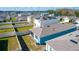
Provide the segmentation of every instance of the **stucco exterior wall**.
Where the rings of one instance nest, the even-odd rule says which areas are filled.
[[[34,19],[34,22],[35,26],[33,27],[41,27],[41,25],[40,20]]]
[[[46,51],[56,51],[48,44],[46,44]]]

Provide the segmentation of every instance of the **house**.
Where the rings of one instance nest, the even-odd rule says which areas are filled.
[[[52,16],[51,17],[56,15],[52,14],[49,14],[48,16]]]
[[[17,17],[17,16],[16,12],[12,12],[9,14],[11,18]]]
[[[17,16],[17,21],[27,21],[27,14],[23,13],[18,13]]]
[[[4,16],[0,16],[0,22],[2,22],[6,19],[5,18]]]
[[[74,20],[76,27],[77,25],[77,29],[79,29],[79,18],[74,19],[75,21]]]
[[[74,24],[70,24],[69,22],[69,24],[65,23],[66,24],[57,23],[55,24],[53,24],[49,26],[45,27],[40,27],[34,28],[30,31],[32,31],[31,35],[34,40],[35,40],[37,44],[45,44],[45,42],[52,39],[63,35],[74,31],[76,30],[76,26]]]
[[[10,20],[8,19],[10,19],[10,15],[6,15],[6,19]]]
[[[17,17],[17,21],[27,21],[27,16],[19,16],[21,17]]]
[[[62,36],[52,39],[46,42],[46,50],[49,51],[79,51],[79,30],[72,32]]]
[[[19,13],[18,12],[17,16],[20,17],[23,15]]]
[[[64,16],[60,18],[60,23],[70,23],[68,22],[72,19],[68,18],[70,17]]]
[[[27,22],[32,23],[34,24],[34,28],[41,27],[49,26],[50,25],[56,23],[60,22],[59,21],[57,17],[50,15],[49,16],[46,12],[46,14],[35,14],[28,16],[27,17]]]
[[[34,18],[34,28],[41,27],[46,27],[52,25],[50,24],[58,23],[58,17],[57,19],[54,15],[53,17],[49,16],[42,16]]]
[[[29,23],[33,23],[34,19],[34,16],[32,15],[28,16],[27,17],[27,22]]]

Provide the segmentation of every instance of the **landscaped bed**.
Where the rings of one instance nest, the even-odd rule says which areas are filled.
[[[14,30],[13,28],[8,28],[6,29],[0,29],[0,34],[11,32],[15,31]]]
[[[36,41],[32,41],[34,40],[30,37],[32,36],[26,35],[24,36],[22,36],[26,44],[30,50],[35,51],[42,51],[42,49],[46,46],[42,45],[38,45],[34,42]]]
[[[33,26],[27,26],[23,27],[17,28],[17,31],[26,31],[33,28]]]
[[[13,37],[1,38],[0,39],[1,40],[8,40],[8,50],[10,51],[14,51],[19,49],[19,47],[16,36],[13,36]]]

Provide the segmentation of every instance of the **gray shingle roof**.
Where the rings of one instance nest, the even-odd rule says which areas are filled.
[[[59,50],[57,51],[61,50],[61,51],[65,50],[69,51],[76,50],[74,51],[78,50],[79,52],[79,44],[75,44],[69,40],[73,40],[79,43],[79,30],[77,30],[77,31],[69,33],[69,34],[64,35],[60,37],[58,37],[54,39],[47,41],[47,44],[52,48],[55,50]]]
[[[65,23],[67,24],[56,23],[58,24],[53,24],[48,27],[37,28],[33,28],[32,31],[32,32],[38,36],[42,37],[47,35],[54,34],[58,32],[59,32],[70,29],[75,27],[75,25],[70,23],[70,24]]]

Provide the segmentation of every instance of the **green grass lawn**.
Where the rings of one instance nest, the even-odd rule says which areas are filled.
[[[8,50],[10,51],[14,51],[19,48],[19,46],[17,40],[15,36],[11,37],[3,38],[0,38],[0,40],[8,40]]]
[[[17,20],[15,16],[14,18],[10,19],[13,21],[16,21]]]
[[[11,32],[15,31],[14,30],[13,28],[8,28],[6,29],[0,29],[0,34]]]
[[[0,24],[0,26],[12,26],[12,24]]]
[[[8,38],[0,38],[0,40],[8,40]]]
[[[23,23],[16,23],[15,25],[19,26],[20,25],[26,25],[30,23],[25,22]]]
[[[35,51],[40,51],[44,46],[43,45],[41,46],[36,44],[34,40],[28,35],[24,35],[26,36],[22,36],[26,44],[30,50]]]
[[[33,26],[24,26],[26,27],[17,28],[17,31],[25,31],[33,28]]]

